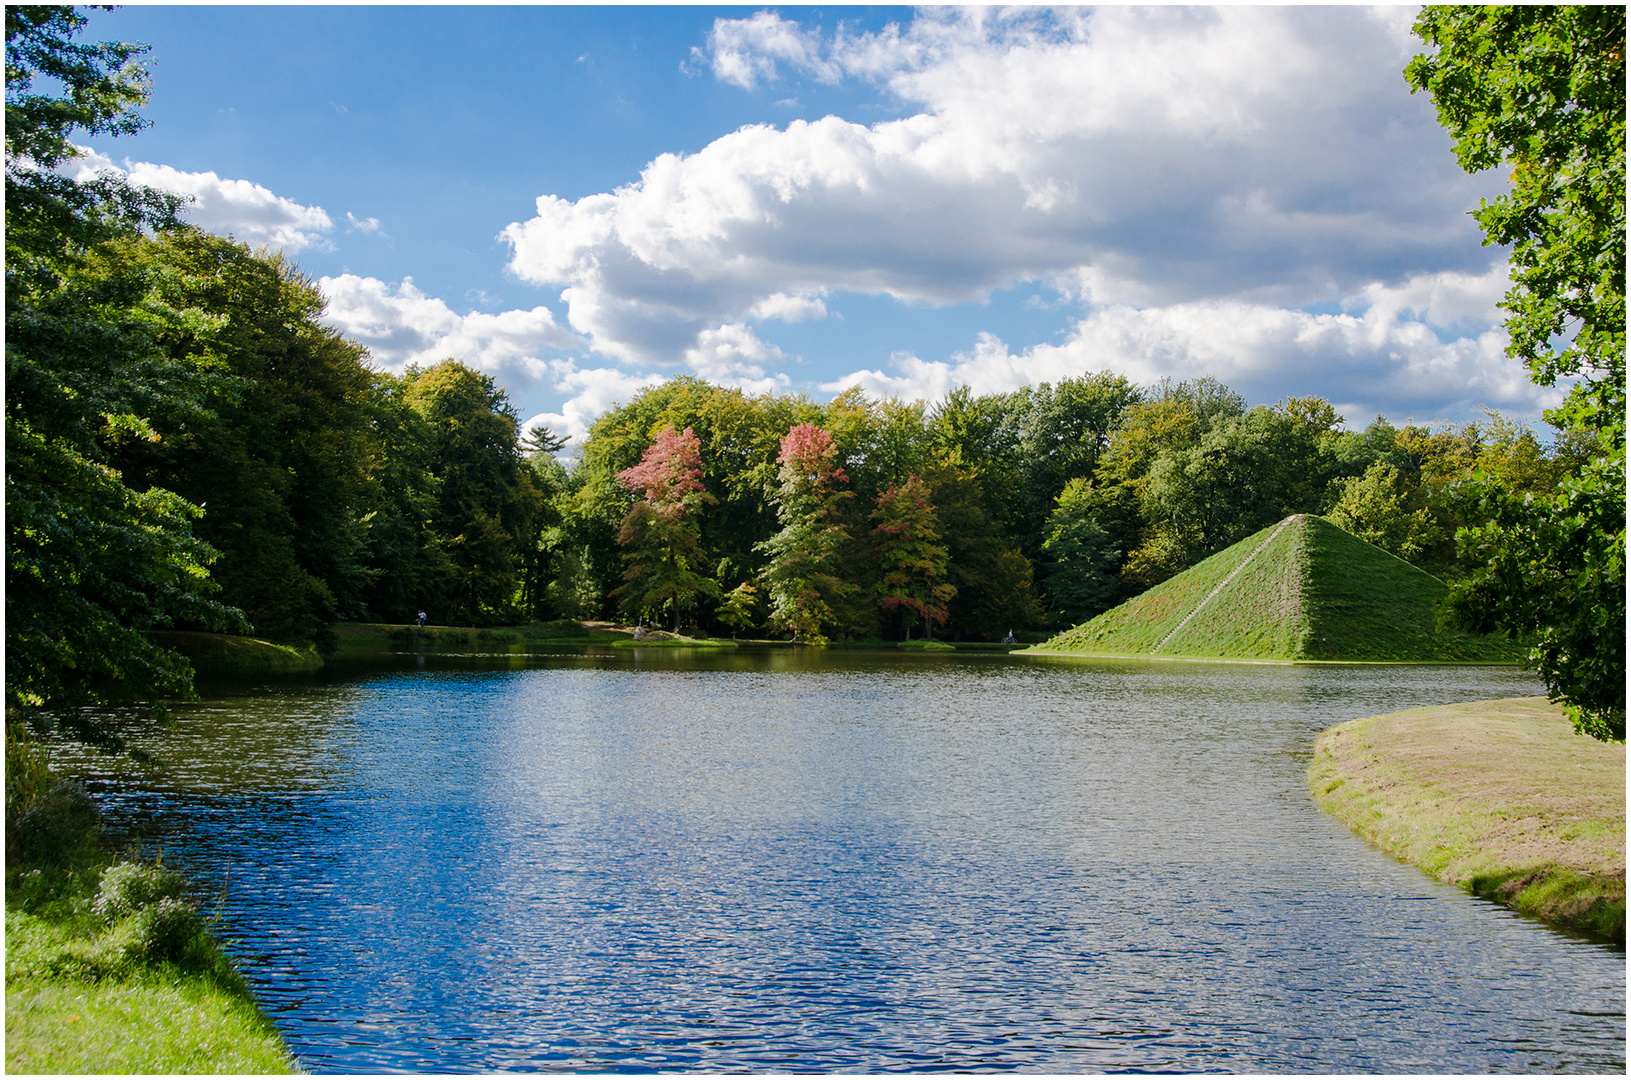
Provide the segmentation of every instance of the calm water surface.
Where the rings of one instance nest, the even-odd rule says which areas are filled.
[[[225,691],[183,712],[174,730],[137,736],[154,761],[142,766],[63,758],[92,779],[116,830],[153,814],[147,840],[201,883],[251,984],[306,1069],[318,1072],[557,1070],[925,1070],[1341,1072],[1625,1071],[1625,955],[1560,935],[1445,886],[1369,847],[1312,805],[1304,783],[1313,736],[1332,722],[1420,705],[1538,693],[1532,677],[1507,669],[1218,666],[1049,662],[999,656],[765,652],[724,655],[565,656],[517,669],[415,668]]]

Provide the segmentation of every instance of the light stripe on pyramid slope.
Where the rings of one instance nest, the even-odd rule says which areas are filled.
[[[1114,609],[1043,644],[1034,651],[1096,655],[1268,660],[1361,660],[1417,662],[1508,662],[1522,651],[1514,644],[1437,627],[1434,606],[1448,590],[1435,578],[1315,516],[1295,515],[1250,537]]]

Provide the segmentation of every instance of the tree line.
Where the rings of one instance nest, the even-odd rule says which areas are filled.
[[[1292,513],[1316,513],[1445,579],[1463,582],[1457,610],[1478,628],[1536,632],[1519,596],[1542,596],[1574,637],[1550,647],[1554,670],[1585,656],[1577,637],[1604,634],[1618,581],[1619,672],[1623,673],[1623,197],[1619,212],[1618,306],[1536,378],[1584,375],[1549,443],[1498,413],[1458,427],[1373,422],[1355,432],[1319,397],[1253,405],[1213,378],[1140,386],[1108,371],[990,396],[959,389],[937,402],[875,400],[854,389],[822,404],[802,395],[753,395],[684,377],[648,389],[597,419],[569,469],[558,458],[564,441],[546,429],[520,432],[517,413],[493,379],[454,358],[397,376],[370,367],[365,350],[322,324],[322,296],[293,263],[182,224],[176,199],[107,177],[72,181],[58,169],[75,155],[70,132],[125,134],[141,127],[139,46],[73,41],[85,18],[69,8],[7,8],[7,702],[14,706],[66,705],[111,685],[154,696],[187,691],[187,664],[145,636],[164,626],[230,630],[330,647],[339,620],[494,625],[560,617],[641,619],[807,641],[930,635],[985,639],[1075,625]],[[1585,521],[1573,532],[1588,567],[1609,560],[1587,590],[1565,564],[1534,582],[1523,577],[1564,543],[1540,534],[1557,506]],[[1615,671],[1611,654],[1587,673],[1600,684]],[[1623,676],[1617,702],[1594,707],[1623,723]],[[1620,562],[1598,551],[1619,530]]]
[[[1255,407],[1214,379],[1141,386],[1108,372],[981,397],[961,388],[936,403],[873,399],[854,389],[822,404],[799,395],[755,396],[684,377],[650,388],[595,421],[574,471],[561,477],[555,572],[544,595],[554,611],[794,633],[803,638],[942,635],[994,639],[1011,630],[1058,629],[1087,619],[1290,514],[1319,513],[1400,557],[1448,578],[1467,573],[1453,539],[1471,521],[1456,486],[1478,471],[1517,492],[1547,492],[1599,452],[1591,436],[1563,435],[1549,445],[1498,413],[1459,427],[1395,426],[1379,418],[1357,433],[1321,398],[1301,398]]]

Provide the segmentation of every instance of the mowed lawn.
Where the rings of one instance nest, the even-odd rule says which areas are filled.
[[[1559,927],[1623,945],[1625,938],[1626,757],[1624,745],[1604,743],[1576,734],[1559,707],[1541,697],[1445,705],[1356,720],[1326,730],[1317,740],[1308,783],[1316,802],[1366,839],[1437,877]]]

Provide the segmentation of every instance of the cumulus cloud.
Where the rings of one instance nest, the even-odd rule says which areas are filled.
[[[346,215],[348,230],[361,232],[367,234],[377,234],[385,237],[379,218],[373,217],[359,219],[352,213],[348,211]]]
[[[1015,352],[993,335],[983,333],[971,351],[955,354],[949,362],[926,361],[909,354],[892,357],[893,372],[860,370],[821,387],[832,393],[857,385],[872,395],[934,400],[961,384],[981,395],[1110,369],[1146,385],[1163,378],[1217,377],[1255,402],[1313,393],[1331,399],[1353,424],[1362,424],[1378,413],[1427,420],[1474,413],[1483,406],[1531,414],[1557,405],[1564,391],[1534,386],[1522,365],[1505,356],[1506,334],[1494,328],[1444,341],[1431,325],[1455,325],[1469,312],[1486,312],[1504,283],[1504,264],[1485,275],[1422,274],[1393,289],[1372,285],[1347,300],[1348,312],[1317,313],[1233,299],[1205,299],[1155,307],[1105,305],[1076,321],[1065,340]]]
[[[842,76],[841,64],[823,58],[823,44],[819,31],[804,30],[799,24],[763,10],[746,19],[716,19],[706,51],[694,47],[692,54],[694,60],[707,63],[717,79],[750,90],[761,82],[774,82],[778,79],[777,61],[828,83],[837,82]]]
[[[786,359],[781,350],[760,340],[751,329],[742,324],[728,324],[717,329],[703,331],[698,337],[697,344],[686,352],[685,359],[692,371],[703,378],[720,385],[738,388],[753,394],[785,392],[792,384],[785,373],[767,374],[766,365],[780,363]]]
[[[554,370],[543,354],[582,347],[581,339],[557,323],[547,307],[490,314],[475,312],[459,315],[440,299],[423,294],[408,277],[394,287],[376,278],[347,274],[322,278],[317,282],[328,303],[324,321],[345,335],[368,347],[375,364],[398,373],[410,364],[429,365],[453,356],[478,369],[518,384],[535,383],[550,377]]]
[[[793,296],[783,293],[775,293],[759,301],[749,311],[750,317],[757,319],[772,319],[789,322],[826,318],[827,310],[823,299],[818,296]]]
[[[320,206],[305,206],[250,181],[220,178],[215,172],[184,172],[167,165],[126,161],[120,164],[84,147],[81,156],[70,162],[68,172],[78,178],[97,173],[124,174],[133,184],[184,196],[191,199],[182,216],[204,230],[231,236],[254,247],[269,246],[292,255],[308,249],[329,250],[333,221]]]
[[[1453,289],[1435,299],[1389,293],[1425,275],[1481,275],[1489,260],[1464,209],[1498,190],[1500,178],[1463,176],[1425,98],[1411,96],[1399,72],[1405,48],[1399,20],[1349,8],[1112,8],[1064,11],[985,9],[919,14],[909,25],[871,34],[821,33],[771,13],[717,22],[700,57],[721,80],[750,89],[784,74],[871,80],[918,111],[904,119],[864,126],[835,117],[742,128],[689,155],[662,154],[625,188],[573,200],[543,195],[532,218],[509,225],[510,269],[523,280],[560,288],[570,324],[601,352],[627,362],[661,366],[719,354],[722,342],[767,320],[822,315],[847,291],[935,305],[976,302],[1023,281],[1051,284],[1088,310],[1078,327],[1105,326],[1145,308],[1168,320],[1183,312],[1257,312],[1330,306],[1349,296],[1368,307],[1454,306]],[[769,355],[741,363],[771,371]],[[1465,332],[1484,332],[1468,308]]]
[[[554,391],[567,395],[559,411],[540,413],[529,418],[522,425],[523,432],[535,426],[547,426],[555,433],[581,445],[595,419],[617,405],[629,401],[640,391],[663,381],[663,376],[653,373],[638,374],[612,367],[580,368],[570,359],[553,361],[548,367]]]

